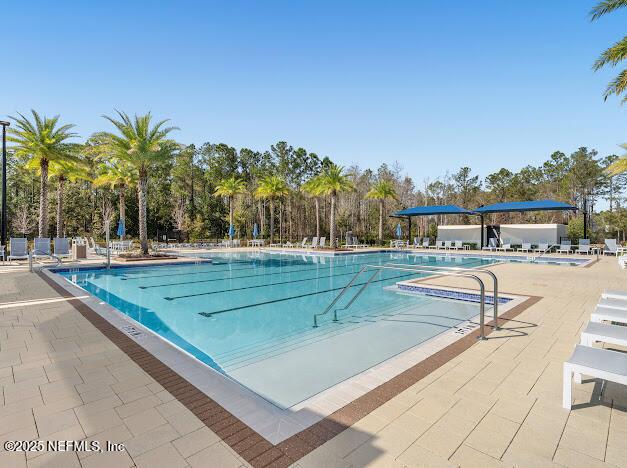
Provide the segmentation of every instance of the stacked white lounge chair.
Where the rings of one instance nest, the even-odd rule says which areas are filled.
[[[608,291],[602,294],[601,298],[595,310],[591,315],[590,320],[581,334],[581,339],[569,360],[564,363],[563,372],[563,407],[570,410],[572,406],[572,383],[573,377],[576,383],[581,383],[582,374],[627,386],[627,353],[592,347],[597,342],[627,347],[627,291]]]

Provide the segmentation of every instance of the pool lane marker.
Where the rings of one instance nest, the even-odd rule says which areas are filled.
[[[330,275],[313,277],[314,278],[305,278],[296,280],[292,280],[274,283],[269,283],[258,285],[242,287],[238,288],[226,289],[214,291],[181,296],[168,297],[164,297],[164,299],[170,301],[178,299],[185,298],[207,295],[236,291],[267,287],[309,281],[313,281],[323,279],[333,278],[350,275],[355,275],[358,271],[349,271],[351,272]]]
[[[373,262],[370,261],[366,262],[354,262],[348,265],[344,264],[334,264],[330,266],[322,268],[314,268],[315,264],[307,264],[311,267],[302,269],[275,272],[250,275],[236,276],[224,278],[219,278],[206,280],[190,281],[175,283],[164,283],[156,285],[144,286],[138,286],[139,289],[147,289],[157,287],[164,287],[178,285],[205,283],[219,281],[228,281],[242,278],[261,277],[275,275],[289,274],[298,272],[313,271],[328,270],[336,268],[345,268],[362,265],[372,264]],[[303,266],[300,264],[296,266]]]
[[[159,287],[164,287],[180,285],[208,283],[219,281],[225,281],[236,280],[242,278],[264,277],[274,275],[285,275],[298,272],[317,271],[334,269],[335,268],[346,268],[363,265],[373,264],[374,262],[369,261],[365,262],[353,262],[349,264],[334,264],[327,267],[309,268],[268,273],[255,274],[251,275],[233,276],[225,278],[217,278],[205,280],[179,282],[175,283],[163,283],[155,285],[143,286],[138,286],[139,289],[149,289]],[[481,266],[482,263],[473,262],[465,264],[465,267],[473,267],[473,265]],[[424,265],[428,267],[428,263],[421,262],[420,264],[416,263],[409,263],[406,265]],[[175,299],[179,297],[170,298],[165,297],[164,299],[169,300]],[[197,273],[200,274],[217,273],[215,272],[208,272],[206,273]],[[282,284],[283,283],[271,283],[267,285]],[[310,278],[312,281],[318,278]],[[208,292],[207,294],[212,294],[212,292]],[[432,265],[436,267],[440,265]],[[341,274],[334,276],[340,276]]]
[[[262,265],[264,263],[252,262],[254,266],[251,266],[243,268],[234,268],[216,269],[209,272],[198,272],[167,274],[159,275],[137,276],[122,279],[127,280],[140,280],[148,278],[166,277],[179,276],[183,276],[214,273],[229,271],[235,271],[262,268],[273,268],[287,266],[291,265]],[[252,263],[250,262],[237,261],[239,262],[227,262],[221,263],[211,262],[210,265],[223,265],[246,264]],[[297,264],[298,262],[291,261],[290,264]],[[197,265],[189,263],[192,265],[197,266]]]

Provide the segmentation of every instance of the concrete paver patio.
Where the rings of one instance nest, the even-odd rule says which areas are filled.
[[[502,291],[543,297],[540,301],[506,324],[505,329],[468,349],[297,462],[298,466],[627,466],[627,390],[619,385],[588,381],[574,387],[575,406],[571,412],[561,408],[562,363],[569,356],[590,313],[604,288],[627,289],[626,272],[619,270],[615,258],[605,258],[588,268],[514,264],[502,264],[491,267],[499,278]],[[0,278],[0,440],[98,440],[124,443],[126,451],[114,452],[13,453],[0,450],[0,466],[246,466],[247,462],[78,312],[68,300],[58,300],[60,295],[36,274],[5,268]],[[456,280],[440,279],[439,284],[454,284]]]

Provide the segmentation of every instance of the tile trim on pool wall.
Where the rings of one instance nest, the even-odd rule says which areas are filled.
[[[454,290],[441,288],[434,288],[403,283],[396,283],[397,290],[415,293],[432,297],[445,298],[468,302],[479,303],[480,301],[480,293],[462,292],[458,290]],[[494,295],[485,294],[484,299],[486,304],[494,304]],[[513,300],[512,298],[499,296],[498,300],[499,304],[506,304]]]
[[[255,467],[287,467],[342,432],[368,414],[475,344],[479,331],[475,330],[336,411],[318,422],[275,445],[268,441],[193,385],[84,303],[80,301],[70,301],[71,305],[157,382],[161,385],[245,460]],[[520,304],[503,313],[500,317],[505,323],[542,299],[537,296],[530,296]],[[62,297],[74,297],[74,295],[43,272],[38,275]],[[490,334],[492,329],[488,326],[485,334]]]

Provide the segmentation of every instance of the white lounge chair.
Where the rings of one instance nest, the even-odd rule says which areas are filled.
[[[607,290],[602,293],[601,298],[604,299],[616,299],[623,300],[627,301],[627,291],[611,290]]]
[[[604,245],[603,254],[606,255],[617,255],[618,251],[618,247],[617,244],[616,239],[605,239],[604,241]]]
[[[462,250],[463,248],[463,241],[454,241],[453,246],[452,244],[451,249],[458,250]]]
[[[426,249],[430,248],[430,244],[429,246],[430,241],[428,237],[425,237],[423,240],[421,248]]]
[[[35,238],[34,241],[33,258],[43,257],[50,257],[51,251],[51,247],[50,238]]]
[[[560,244],[558,250],[557,248],[557,253],[566,253],[566,254],[570,253],[571,249],[571,245],[570,241],[565,241]]]
[[[591,253],[590,246],[589,244],[580,244],[576,250],[573,252],[580,254],[584,254],[588,255]]]
[[[452,241],[445,241],[444,244],[444,249],[446,250],[451,249],[452,243]]]
[[[325,248],[326,246],[326,237],[320,237],[318,247],[321,248]]]
[[[489,238],[488,241],[488,246],[486,246],[482,247],[482,250],[487,250],[491,251],[496,250],[498,246],[497,243],[497,239],[495,238]]]
[[[594,343],[599,342],[621,346],[627,346],[627,327],[620,325],[616,325],[594,322],[589,322],[581,335],[580,345],[589,346],[593,346]]]
[[[578,241],[578,245],[590,245],[590,239],[579,239]]]
[[[539,243],[537,248],[533,249],[533,252],[536,253],[543,253],[549,250],[549,244],[547,243]]]
[[[509,250],[514,251],[514,249],[512,248],[510,243],[504,243],[501,247],[497,247],[496,250],[498,251],[502,251],[506,252]]]
[[[4,245],[0,245],[0,257],[2,257],[2,261],[4,262],[6,260],[5,255],[5,250],[6,250]]]
[[[430,249],[443,249],[444,247],[444,242],[440,240],[436,240],[434,245],[429,246]]]
[[[63,258],[70,257],[71,255],[69,247],[69,239],[65,238],[54,238],[53,242],[54,244],[54,252],[55,256],[59,258]]]
[[[627,310],[621,309],[612,308],[601,306],[597,306],[591,314],[590,319],[591,322],[609,322],[627,324]]]
[[[313,237],[312,240],[311,244],[307,245],[307,247],[312,248],[317,248],[318,244],[319,237]]]
[[[603,349],[577,345],[571,357],[564,363],[563,372],[563,407],[570,410],[572,406],[572,384],[573,376],[576,383],[581,383],[581,374],[625,385],[627,385],[627,354],[620,352]]]
[[[10,238],[10,254],[7,258],[8,261],[15,260],[19,260],[28,259],[28,242],[26,238]]]
[[[519,247],[516,251],[529,253],[531,250],[531,243],[522,243],[522,245],[520,249]]]
[[[627,304],[624,300],[607,298],[601,298],[598,302],[597,306],[605,307],[610,308],[622,310],[627,310]]]

